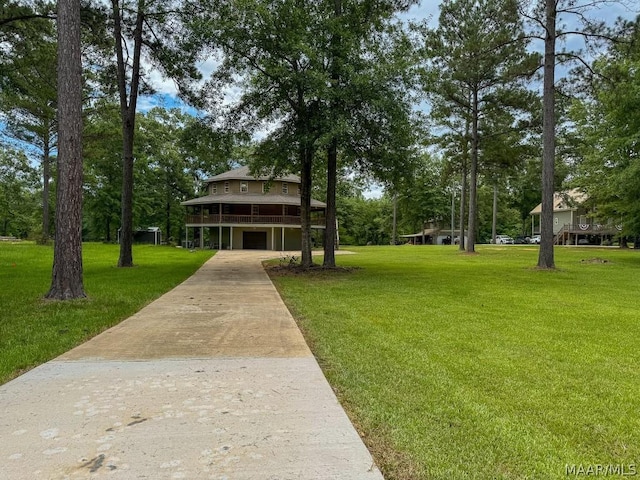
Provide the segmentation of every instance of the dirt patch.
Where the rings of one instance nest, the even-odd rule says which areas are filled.
[[[361,269],[359,267],[325,267],[321,265],[314,265],[308,268],[304,268],[298,264],[275,265],[265,264],[264,267],[267,273],[271,276],[299,276],[324,277],[350,273]]]
[[[612,263],[608,260],[597,257],[596,258],[588,259],[582,259],[581,262],[583,264],[607,264]]]

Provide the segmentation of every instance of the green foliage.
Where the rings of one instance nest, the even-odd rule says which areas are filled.
[[[445,163],[440,159],[431,157],[427,154],[423,154],[413,176],[405,179],[400,188],[393,193],[398,195],[398,231],[402,234],[416,233],[421,230],[426,222],[433,222],[443,226],[450,223],[450,213],[451,195],[447,190],[446,179],[444,173]]]
[[[155,108],[146,113],[138,115],[136,136],[138,140],[135,150],[134,174],[136,189],[133,205],[134,225],[140,228],[155,226],[160,227],[166,240],[183,238],[184,210],[180,203],[197,195],[196,188],[204,174],[203,168],[216,170],[216,165],[227,165],[227,160],[215,156],[215,152],[210,152],[209,158],[203,158],[205,153],[196,149],[191,150],[190,137],[195,120],[176,109],[170,110]],[[116,105],[104,103],[92,111],[85,132],[85,239],[93,240],[116,241],[116,232],[120,224],[122,176],[121,135],[121,122]]]
[[[469,174],[468,251],[473,251],[477,227],[477,195],[478,175],[484,171],[494,177],[500,169],[519,161],[516,147],[521,139],[516,136],[532,97],[523,87],[523,81],[533,74],[539,63],[539,56],[526,52],[527,41],[517,7],[517,1],[487,0],[450,0],[442,2],[438,28],[430,30],[424,24],[416,28],[425,36],[420,52],[422,64],[422,87],[433,106],[431,114],[432,121],[444,131],[439,141],[448,151],[448,156],[465,172],[468,165]]]
[[[34,230],[38,218],[37,213],[39,205],[37,195],[39,185],[37,171],[30,165],[28,160],[23,153],[3,148],[0,152],[0,236],[14,236],[20,238],[27,238]]]
[[[200,250],[193,253],[183,249],[149,246],[136,246],[137,268],[118,269],[113,266],[113,259],[117,252],[117,245],[83,244],[84,283],[88,298],[69,302],[44,301],[43,296],[51,280],[52,248],[23,242],[16,244],[0,243],[0,284],[4,285],[0,293],[0,303],[4,306],[0,315],[0,383],[4,383],[24,371],[59,355],[123,320],[191,275],[212,255],[211,251]]]
[[[121,153],[122,137],[122,129],[119,116],[119,112],[116,105],[105,103],[99,103],[90,113],[85,124],[83,145],[84,149],[84,199],[83,203],[85,228],[84,235],[87,240],[101,240],[109,242],[116,240],[116,232],[120,225],[122,178],[122,157]]]
[[[530,222],[525,224],[521,217],[520,212],[509,205],[509,192],[501,185],[498,190],[498,204],[496,233],[509,235],[514,238],[519,235],[525,232],[526,226],[530,226]],[[479,207],[478,212],[479,216],[478,227],[479,225],[478,236],[479,243],[489,243],[492,238],[492,215],[493,193],[493,187],[489,186],[481,186],[478,191],[479,198],[478,201]],[[527,219],[531,219],[527,211]],[[539,198],[534,206],[539,203]]]
[[[338,214],[340,237],[341,244],[354,245],[380,245],[389,244],[391,239],[392,205],[388,198],[374,199],[367,199],[361,196],[341,199],[338,208]]]
[[[608,52],[595,62],[594,67],[599,76],[591,84],[590,98],[581,103],[574,103],[571,117],[576,123],[579,142],[578,152],[581,158],[574,184],[584,189],[593,205],[598,207],[598,214],[602,221],[611,219],[624,225],[623,234],[636,236],[640,234],[640,164],[638,159],[640,155],[640,142],[637,135],[640,130],[640,57],[637,47],[640,36],[637,22],[624,40],[613,45]]]
[[[274,278],[279,290],[296,317],[330,381],[373,451],[383,452],[375,459],[387,478],[407,480],[475,478],[480,479],[565,479],[567,464],[634,465],[640,453],[640,403],[637,338],[640,332],[637,319],[639,259],[637,252],[569,248],[556,250],[558,272],[539,271],[528,268],[535,260],[539,247],[479,246],[477,256],[460,255],[454,246],[353,248],[356,254],[337,257],[341,266],[358,268],[349,274],[323,278],[298,276]],[[414,468],[408,473],[402,469],[408,465]]]

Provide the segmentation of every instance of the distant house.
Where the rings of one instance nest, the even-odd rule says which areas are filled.
[[[458,242],[460,235],[460,230],[456,229],[453,230],[453,238],[452,235],[452,230],[449,228],[441,228],[432,226],[414,234],[401,235],[398,237],[405,239],[406,242],[415,245],[450,245]],[[465,242],[467,237],[465,235]]]
[[[186,201],[181,203],[187,208],[186,223],[187,236],[185,240],[186,246],[206,247],[220,249],[301,250],[301,215],[300,178],[294,174],[272,179],[267,176],[252,176],[248,167],[244,166],[207,179],[207,195]],[[319,231],[325,228],[326,203],[311,199],[311,228]]]
[[[146,244],[160,245],[162,242],[162,235],[161,231],[159,227],[150,227],[145,229],[138,229],[134,230],[133,235],[133,243]],[[117,243],[120,243],[120,237],[121,229],[118,229],[117,234]]]
[[[588,195],[576,189],[555,193],[553,201],[553,225],[554,243],[563,245],[594,244],[602,244],[609,241],[621,231],[621,225],[616,225],[611,219],[603,220],[598,217],[595,210],[586,206]],[[540,235],[540,216],[543,208],[541,203],[530,212],[532,224],[532,232]]]

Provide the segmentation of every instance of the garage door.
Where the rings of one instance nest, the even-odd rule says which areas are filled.
[[[245,231],[243,234],[243,249],[250,249],[267,250],[267,232],[263,232]]]

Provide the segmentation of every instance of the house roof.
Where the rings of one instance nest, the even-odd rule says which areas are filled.
[[[558,212],[576,210],[577,206],[585,202],[589,197],[583,192],[577,189],[573,189],[566,191],[554,193],[553,206],[553,211]],[[542,211],[542,204],[540,203],[529,213],[532,215],[540,215]]]
[[[398,235],[403,238],[413,238],[420,237],[424,234],[425,236],[442,235],[451,235],[451,228],[430,228],[423,231],[424,232],[420,232],[413,234]],[[460,229],[454,229],[454,233],[455,237],[460,235]]]
[[[301,182],[300,177],[290,174],[284,176],[272,178],[270,175],[259,175],[257,176],[251,175],[249,166],[243,166],[206,179],[205,182],[209,183],[212,182],[234,180],[254,180],[263,181],[276,180],[300,184]]]
[[[300,196],[273,194],[260,194],[242,193],[243,194],[232,193],[228,194],[224,194],[210,195],[188,200],[180,203],[186,206],[191,205],[214,204],[220,203],[231,204],[254,204],[258,205],[277,204],[294,205],[299,206],[301,202]],[[311,207],[326,207],[326,204],[315,199],[311,199]]]

